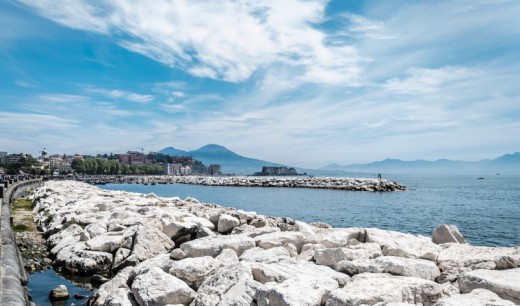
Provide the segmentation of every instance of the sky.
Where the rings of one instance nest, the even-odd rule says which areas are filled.
[[[477,160],[520,151],[520,0],[442,1],[280,0],[98,0],[8,0],[0,2],[0,151],[37,154],[45,147],[49,153],[72,154],[122,153],[131,150],[157,151],[169,146],[191,151],[209,143],[222,145],[241,155],[301,167],[320,167],[330,163],[349,164],[396,158],[407,160],[447,158],[461,160]]]

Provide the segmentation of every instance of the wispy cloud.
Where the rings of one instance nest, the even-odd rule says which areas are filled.
[[[140,94],[118,89],[114,89],[110,90],[101,88],[91,87],[87,87],[86,90],[90,92],[100,94],[106,97],[113,99],[122,99],[138,103],[146,103],[151,101],[155,98],[153,95],[145,94]]]

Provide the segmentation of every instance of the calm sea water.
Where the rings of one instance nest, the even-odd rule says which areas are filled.
[[[388,178],[404,184],[414,189],[408,191],[379,193],[308,189],[229,187],[205,186],[176,184],[166,185],[110,184],[101,187],[110,190],[123,190],[142,193],[153,193],[164,197],[178,196],[182,198],[190,196],[206,203],[212,203],[272,216],[284,216],[308,222],[317,221],[325,222],[337,227],[376,227],[429,236],[438,225],[444,223],[456,225],[469,243],[475,245],[498,246],[520,246],[520,176],[502,176],[496,175],[478,179],[474,176],[443,177],[439,176],[395,176]]]

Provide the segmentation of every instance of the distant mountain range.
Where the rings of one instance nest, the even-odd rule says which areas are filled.
[[[331,164],[319,169],[311,169],[297,168],[298,173],[306,172],[313,175],[358,176],[368,173],[372,175],[379,173],[388,174],[423,174],[427,175],[446,174],[458,174],[493,175],[497,173],[504,174],[520,174],[520,151],[512,154],[507,154],[494,159],[486,159],[478,161],[462,161],[443,159],[432,161],[423,160],[407,161],[396,159],[387,159],[365,164],[342,165],[338,164]],[[196,159],[202,161],[205,165],[216,164],[221,164],[223,173],[246,174],[251,174],[261,171],[263,166],[287,166],[281,164],[242,156],[220,145],[212,144],[208,144],[196,150],[190,151],[169,147],[160,150],[159,153],[167,154],[171,156],[191,156]]]
[[[512,154],[507,154],[494,159],[486,159],[478,161],[462,161],[443,159],[432,161],[423,160],[407,161],[396,159],[387,159],[365,164],[342,165],[334,164],[329,164],[320,170],[355,172],[406,174],[467,174],[486,175],[499,173],[502,174],[520,174],[520,151]]]
[[[187,151],[170,147],[164,148],[158,152],[172,156],[191,156],[195,159],[202,161],[205,165],[216,164],[220,164],[222,168],[223,173],[232,174],[230,173],[239,174],[251,174],[261,171],[263,166],[283,166],[283,165],[271,162],[241,156],[222,146],[214,144],[209,144],[193,151]]]

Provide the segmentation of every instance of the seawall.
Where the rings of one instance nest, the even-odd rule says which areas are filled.
[[[10,205],[11,199],[28,188],[40,184],[41,180],[14,180],[12,179],[1,183],[0,197],[2,197],[1,206],[1,217],[0,221],[1,225],[0,234],[0,265],[1,271],[0,275],[1,287],[1,296],[0,305],[30,305],[27,292],[24,286],[27,282],[27,274],[23,266],[22,259],[18,250],[14,234],[10,224],[11,212]]]

